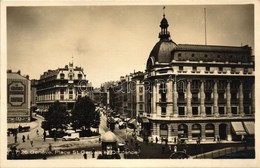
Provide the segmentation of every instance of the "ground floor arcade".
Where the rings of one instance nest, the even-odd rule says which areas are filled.
[[[151,136],[155,141],[156,137],[160,141],[166,140],[166,138],[168,142],[175,142],[181,139],[188,141],[197,141],[199,138],[202,142],[209,141],[239,141],[243,140],[247,136],[252,136],[254,133],[254,121],[199,121],[201,122],[195,121],[176,121],[172,122],[156,121],[151,121],[150,124],[152,128],[150,137]],[[249,123],[251,124],[244,124]]]

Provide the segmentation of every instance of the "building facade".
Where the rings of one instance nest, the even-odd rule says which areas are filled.
[[[68,110],[72,109],[77,99],[77,98],[86,96],[88,94],[87,87],[88,80],[86,80],[86,76],[84,72],[83,68],[79,67],[73,65],[73,63],[69,63],[69,65],[67,65],[63,68],[59,68],[55,70],[49,70],[45,72],[41,75],[37,85],[37,99],[36,103],[39,110],[40,111],[47,111],[50,105],[54,103],[56,101],[58,101],[66,106]]]
[[[184,139],[189,141],[193,141],[199,139],[203,141],[213,141],[217,139],[229,141],[244,139],[243,137],[254,134],[255,104],[255,91],[254,60],[250,46],[242,46],[238,47],[228,46],[199,45],[185,44],[177,44],[170,39],[170,33],[168,30],[168,22],[164,15],[160,25],[161,31],[159,34],[159,42],[156,43],[149,56],[147,61],[146,72],[143,83],[145,87],[145,111],[141,116],[148,118],[151,129],[149,136],[162,140],[167,139],[169,142],[178,139]]]
[[[13,71],[9,70],[7,72],[7,122],[30,122],[31,120],[30,102],[31,102],[30,92],[31,86],[30,81],[28,76],[25,77],[21,75],[20,71],[16,72],[11,72]]]

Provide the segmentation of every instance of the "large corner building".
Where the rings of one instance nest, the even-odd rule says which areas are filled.
[[[74,105],[74,104],[79,97],[84,97],[87,93],[87,85],[88,81],[86,80],[86,76],[84,73],[83,68],[75,66],[73,66],[73,63],[69,63],[69,65],[67,65],[63,68],[59,68],[55,70],[49,70],[45,72],[41,75],[36,87],[37,87],[37,99],[36,103],[39,110],[40,111],[47,111],[51,104],[52,104],[56,101],[58,101],[66,106],[68,110],[72,109]]]
[[[203,141],[213,141],[217,138],[221,140],[231,141],[240,140],[246,136],[254,136],[255,104],[255,93],[254,58],[252,55],[251,47],[247,46],[232,47],[228,46],[199,45],[183,44],[176,44],[170,37],[170,32],[167,30],[169,25],[167,20],[164,15],[160,24],[159,42],[155,44],[147,60],[146,73],[144,77],[145,94],[145,111],[141,116],[149,118],[149,123],[143,124],[151,130],[145,130],[146,133],[154,138],[166,139],[170,142],[177,138],[194,141],[199,138]]]

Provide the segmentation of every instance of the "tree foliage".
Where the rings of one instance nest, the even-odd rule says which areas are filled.
[[[82,128],[85,130],[89,130],[91,126],[99,125],[100,120],[100,116],[98,112],[95,111],[95,106],[93,101],[88,97],[81,97],[83,98],[79,98],[75,104],[73,111],[72,110],[73,126],[75,128]]]
[[[55,101],[49,108],[48,111],[45,116],[45,120],[46,120],[44,124],[46,128],[50,129],[54,128],[57,129],[61,128],[62,129],[64,124],[67,124],[66,108],[64,104],[63,106],[59,101]]]

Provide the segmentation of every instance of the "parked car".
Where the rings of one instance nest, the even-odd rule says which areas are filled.
[[[121,122],[118,123],[119,129],[123,129],[126,128],[126,123],[121,121]]]
[[[70,132],[72,133],[67,133],[67,135],[62,137],[62,141],[69,141],[73,140],[78,141],[80,140],[78,131],[77,133],[75,132]]]

